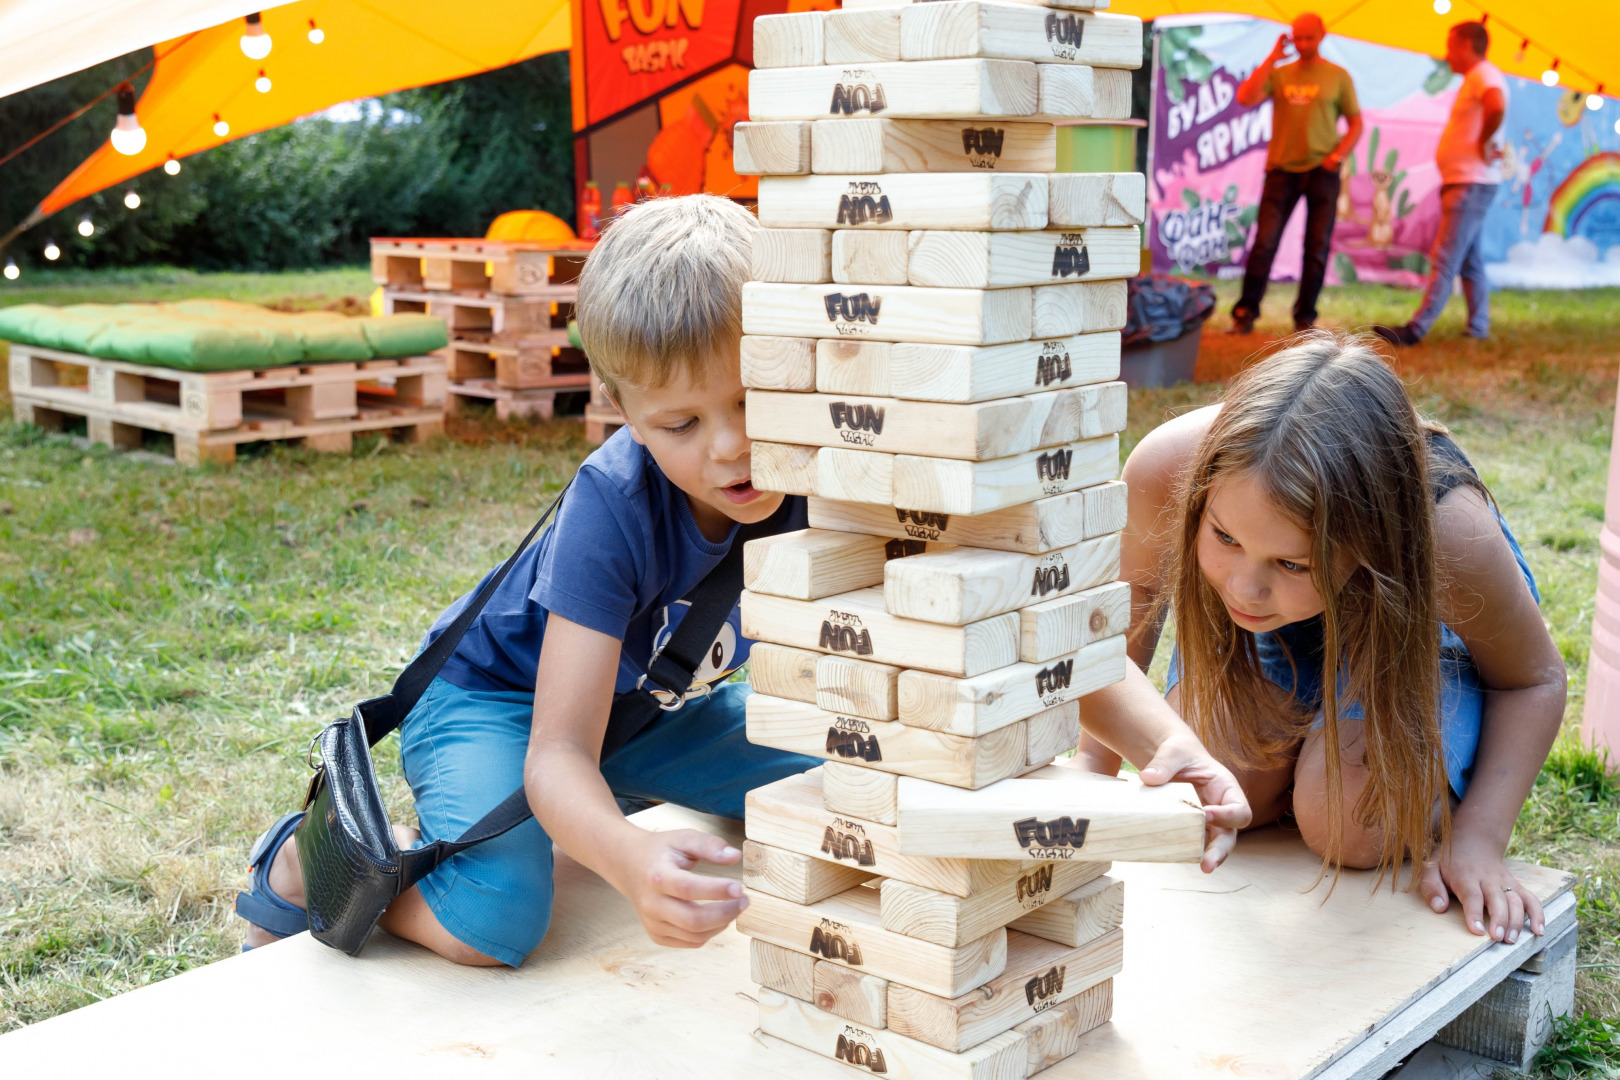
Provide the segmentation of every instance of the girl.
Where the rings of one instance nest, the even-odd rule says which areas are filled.
[[[1292,811],[1305,843],[1328,864],[1394,872],[1410,857],[1423,898],[1439,913],[1456,894],[1471,932],[1513,942],[1527,918],[1536,935],[1545,931],[1541,906],[1503,862],[1512,827],[1562,723],[1566,671],[1538,611],[1538,592],[1520,548],[1464,454],[1441,427],[1419,418],[1400,381],[1365,339],[1318,330],[1240,375],[1218,404],[1181,415],[1145,436],[1126,462],[1130,507],[1121,568],[1133,587],[1132,660],[1144,670],[1151,662],[1167,606],[1175,613],[1177,641],[1165,701],[1238,776],[1259,826]],[[1163,707],[1144,675],[1134,670],[1127,682],[1085,699],[1086,723]],[[1119,758],[1088,738],[1081,763],[1095,771],[1116,772]]]

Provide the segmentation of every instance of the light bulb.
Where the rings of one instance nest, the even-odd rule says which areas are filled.
[[[1603,106],[1604,102],[1601,95],[1594,93],[1588,95],[1586,99],[1586,108],[1591,111],[1599,111]]]
[[[55,244],[53,240],[48,240],[42,252],[45,258],[49,261],[54,261],[58,260],[61,254],[60,248]]]
[[[1436,13],[1440,15],[1448,14],[1451,10],[1452,6],[1451,0],[1434,0],[1433,4],[1433,8]]]
[[[1555,86],[1559,83],[1560,77],[1558,72],[1551,68],[1544,71],[1541,76],[1541,81],[1544,86],[1551,87]]]
[[[1615,123],[1614,128],[1616,134],[1620,134],[1620,119],[1617,119]]]
[[[270,79],[261,71],[254,84],[256,90],[261,93],[268,93],[272,85]]]
[[[3,272],[4,276],[7,280],[16,281],[20,275],[20,272],[14,260],[8,259]]]
[[[111,135],[111,142],[116,151],[128,157],[138,154],[146,147],[147,135],[140,125],[135,114],[135,98],[132,87],[127,83],[117,89],[118,114]]]
[[[178,160],[171,157],[170,159],[166,161],[163,167],[165,172],[171,176],[178,175],[181,170],[181,164]]]
[[[125,206],[132,210],[140,208],[141,200],[137,192],[132,189],[127,191],[123,201]]]
[[[311,44],[319,45],[324,41],[325,37],[324,31],[316,25],[314,20],[310,18],[309,22],[308,39]]]
[[[216,113],[216,119],[212,130],[215,135],[222,138],[228,135],[230,131],[229,123],[219,118]]]
[[[87,238],[93,235],[95,228],[89,216],[84,216],[77,225],[77,230],[80,235]]]
[[[262,60],[270,54],[273,44],[271,37],[263,28],[260,13],[253,13],[245,17],[246,28],[240,39],[240,46],[243,53],[251,59]]]

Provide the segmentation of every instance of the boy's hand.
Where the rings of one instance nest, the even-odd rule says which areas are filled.
[[[646,834],[625,866],[624,881],[618,888],[631,900],[650,938],[658,945],[682,948],[698,948],[730,924],[747,905],[741,884],[729,879],[698,874],[691,869],[700,862],[722,865],[737,863],[742,853],[719,837],[688,829]]]
[[[1245,794],[1232,773],[1212,756],[1197,738],[1190,735],[1172,738],[1161,744],[1149,764],[1140,770],[1141,779],[1146,786],[1157,786],[1171,782],[1193,783],[1203,803],[1206,821],[1206,849],[1200,865],[1205,873],[1213,872],[1233,850],[1238,830],[1248,826],[1253,816]]]
[[[1420,883],[1420,890],[1432,909],[1443,914],[1450,906],[1450,893],[1454,893],[1462,903],[1465,924],[1471,933],[1510,943],[1516,943],[1528,917],[1531,932],[1539,936],[1545,934],[1545,916],[1540,902],[1530,890],[1521,885],[1506,866],[1501,847],[1487,838],[1471,836],[1464,830],[1455,828],[1449,849],[1425,865]]]

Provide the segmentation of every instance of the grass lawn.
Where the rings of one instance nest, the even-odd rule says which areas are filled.
[[[233,469],[181,469],[109,453],[19,427],[0,420],[0,1030],[29,1023],[235,952],[241,935],[229,912],[252,837],[303,796],[307,740],[347,705],[386,686],[435,614],[503,556],[542,504],[590,451],[573,424],[452,424],[449,439],[422,447],[361,439],[348,457],[275,449],[247,452]],[[1567,727],[1579,724],[1620,345],[1620,292],[1498,294],[1495,341],[1460,339],[1461,314],[1451,311],[1426,346],[1401,354],[1400,366],[1422,408],[1449,425],[1481,470],[1524,546],[1543,593],[1543,611],[1572,674]],[[1569,742],[1556,752],[1520,822],[1512,854],[1579,871],[1582,930],[1579,1006],[1602,1022],[1620,1018],[1620,792]],[[277,275],[208,275],[164,271],[39,275],[0,289],[0,303],[104,301],[214,295],[321,308],[371,290],[363,270]],[[1281,289],[1256,338],[1226,338],[1223,313],[1206,330],[1198,384],[1132,394],[1128,444],[1176,410],[1208,402],[1243,361],[1285,328],[1291,289]],[[1362,285],[1327,291],[1323,324],[1346,327],[1405,319],[1416,303],[1413,294]],[[401,816],[409,807],[392,750],[378,756]]]

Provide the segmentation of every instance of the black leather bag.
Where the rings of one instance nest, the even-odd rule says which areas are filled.
[[[457,840],[440,840],[406,851],[397,846],[380,791],[369,749],[400,725],[439,672],[467,630],[564,497],[560,494],[508,559],[444,632],[402,671],[389,694],[359,702],[350,715],[327,726],[311,743],[313,773],[305,802],[306,813],[295,834],[302,867],[310,932],[318,941],[358,956],[388,904],[453,854],[503,834],[533,816],[523,788],[514,791]],[[688,595],[690,607],[678,627],[650,661],[647,672],[632,691],[616,695],[602,751],[604,759],[666,712],[680,708],[693,691],[692,680],[742,591],[742,544],[763,529],[739,529],[726,556]]]

